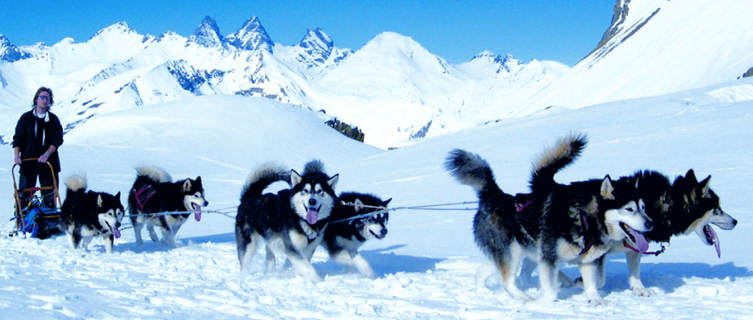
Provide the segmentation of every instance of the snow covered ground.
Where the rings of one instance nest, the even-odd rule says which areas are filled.
[[[452,148],[464,148],[485,157],[494,170],[498,184],[509,193],[526,192],[531,160],[559,137],[575,130],[589,134],[590,142],[580,160],[556,176],[559,181],[623,175],[644,168],[659,170],[673,178],[693,167],[699,177],[712,175],[711,186],[722,199],[723,208],[740,221],[734,231],[718,231],[722,246],[721,259],[693,235],[675,238],[664,255],[643,258],[642,275],[644,283],[654,291],[653,297],[636,297],[628,288],[624,256],[610,256],[607,263],[607,284],[601,291],[608,304],[592,307],[580,288],[560,289],[559,301],[522,303],[511,299],[496,281],[478,289],[475,279],[477,270],[488,263],[472,240],[470,210],[444,211],[393,210],[386,239],[367,243],[362,252],[377,273],[377,279],[362,278],[329,261],[323,249],[316,252],[312,261],[324,280],[314,284],[286,269],[264,273],[261,249],[247,274],[239,273],[233,233],[233,219],[206,211],[201,222],[189,220],[177,234],[181,243],[176,249],[149,241],[137,248],[132,231],[125,229],[112,254],[106,254],[101,239],[94,240],[87,251],[71,249],[65,236],[44,241],[0,236],[0,318],[15,319],[301,319],[595,319],[694,318],[739,319],[753,316],[753,259],[750,254],[751,205],[745,203],[753,191],[753,80],[744,80],[718,86],[652,98],[616,102],[574,110],[550,109],[525,118],[511,119],[431,139],[403,148],[385,151],[349,140],[321,124],[321,118],[299,108],[255,98],[206,96],[95,117],[67,135],[61,150],[63,177],[86,172],[91,190],[127,193],[135,176],[134,166],[146,163],[162,166],[175,178],[202,176],[210,205],[206,210],[223,210],[236,207],[242,183],[255,166],[273,159],[298,170],[309,159],[321,158],[330,174],[340,173],[338,191],[356,190],[393,198],[391,206],[400,207],[476,200],[471,188],[458,184],[441,168],[445,156]],[[2,145],[0,152],[0,206],[6,209],[3,222],[12,217],[11,149]],[[536,284],[523,287],[530,295],[538,296]],[[577,268],[565,265],[564,272],[576,277]],[[3,234],[13,225],[7,222]]]

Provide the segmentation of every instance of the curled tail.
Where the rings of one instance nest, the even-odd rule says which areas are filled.
[[[444,164],[446,170],[462,184],[471,186],[476,192],[480,193],[484,191],[495,190],[501,191],[494,181],[494,177],[491,169],[486,161],[478,155],[459,149],[453,149],[448,155]]]
[[[554,147],[548,149],[541,155],[536,163],[532,173],[531,184],[532,191],[540,191],[547,190],[554,185],[554,175],[560,170],[573,162],[580,154],[587,143],[587,137],[582,134],[571,134],[559,140]]]
[[[257,198],[261,196],[264,189],[273,183],[279,181],[284,181],[290,183],[290,170],[286,169],[281,166],[269,163],[266,163],[257,168],[248,178],[241,192],[241,200],[251,197]]]
[[[75,192],[84,192],[87,188],[87,179],[85,175],[78,174],[68,177],[65,182],[68,194]]]
[[[158,167],[152,166],[140,166],[136,168],[137,173],[137,177],[143,177],[147,179],[152,182],[159,183],[169,182],[173,180],[170,175],[163,169]]]

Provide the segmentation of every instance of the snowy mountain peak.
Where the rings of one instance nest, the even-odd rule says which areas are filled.
[[[30,54],[21,50],[13,44],[11,43],[9,39],[2,34],[0,34],[0,61],[12,62],[28,58],[31,56]]]
[[[298,45],[305,50],[308,55],[315,57],[315,60],[323,62],[327,60],[332,52],[334,44],[331,38],[319,28],[313,29],[315,30],[308,29],[306,34]]]
[[[515,58],[510,54],[503,55],[499,55],[487,50],[486,50],[479,53],[473,57],[469,63],[474,64],[479,64],[492,65],[496,69],[496,73],[504,72],[508,73],[513,72],[520,69],[522,65],[519,59]]]
[[[247,20],[241,28],[231,35],[227,36],[226,41],[233,46],[243,50],[263,50],[271,53],[274,43],[262,25],[258,17],[254,16]]]
[[[214,47],[222,45],[223,39],[221,35],[218,27],[215,20],[209,16],[206,16],[201,23],[190,37],[191,41],[199,44],[206,47]]]
[[[409,36],[402,35],[394,32],[382,32],[370,41],[359,50],[367,53],[390,57],[395,57],[400,56],[410,61],[433,61],[438,63],[443,68],[447,67],[447,63],[440,58],[434,55]]]
[[[104,36],[108,34],[119,33],[136,33],[128,25],[125,21],[121,21],[109,26],[104,28],[100,30],[91,37],[94,38]]]

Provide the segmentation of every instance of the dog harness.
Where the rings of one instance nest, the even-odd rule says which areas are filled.
[[[583,255],[584,254],[592,247],[592,243],[588,241],[587,242],[587,237],[585,236],[588,229],[588,225],[585,214],[581,213],[580,216],[580,220],[583,228],[584,234],[585,247],[583,248],[579,254],[579,255]]]
[[[520,203],[516,201],[515,202],[515,207],[518,213],[521,213],[525,208],[533,203],[533,200],[530,200],[524,203]]]
[[[152,198],[156,193],[152,185],[147,184],[143,186],[139,189],[134,192],[135,199],[138,205],[140,210],[143,210],[144,206],[148,200]]]

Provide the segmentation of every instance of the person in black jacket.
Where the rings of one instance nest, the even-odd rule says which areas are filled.
[[[13,138],[14,158],[15,163],[20,165],[19,190],[35,186],[38,177],[40,186],[53,186],[53,177],[57,182],[60,170],[60,162],[57,150],[63,142],[63,135],[61,123],[56,115],[49,111],[54,102],[52,90],[45,87],[39,87],[34,97],[32,110],[22,114],[16,126]],[[56,208],[55,195],[55,190],[42,190],[44,204],[50,208]],[[29,194],[25,191],[22,195],[22,201],[28,200]],[[38,158],[37,162],[21,160],[28,158]],[[53,168],[52,173],[46,162],[49,162]]]

